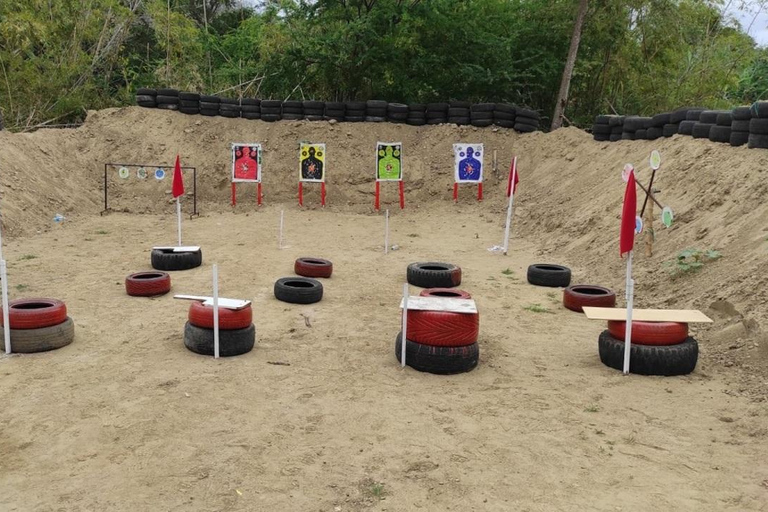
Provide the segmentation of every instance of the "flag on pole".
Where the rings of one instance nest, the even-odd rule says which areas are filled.
[[[172,193],[174,198],[178,198],[184,194],[184,186],[182,173],[180,163],[180,158],[177,154],[174,170],[172,185]]]
[[[632,251],[634,246],[634,238],[636,226],[636,208],[637,204],[636,195],[636,185],[634,171],[631,171],[626,185],[621,222],[620,243],[620,255],[623,256],[624,254]]]
[[[507,197],[508,197],[512,194],[516,193],[516,189],[519,182],[519,173],[516,166],[517,162],[517,157],[514,157],[511,164],[508,182]]]

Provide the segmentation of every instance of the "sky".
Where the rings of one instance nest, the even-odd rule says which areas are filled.
[[[757,43],[762,46],[768,46],[768,5],[764,5],[761,9],[760,5],[765,2],[755,1],[745,2],[746,6],[742,9],[733,8],[728,11],[733,16]]]

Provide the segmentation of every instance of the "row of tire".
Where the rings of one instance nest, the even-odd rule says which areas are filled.
[[[750,106],[737,107],[731,110],[708,110],[701,108],[684,108],[650,117],[598,115],[592,128],[593,138],[598,141],[639,140],[655,140],[661,137],[671,137],[677,134],[708,139],[713,142],[728,143],[732,146],[741,146],[746,144],[750,148],[768,148],[768,102],[756,102]]]
[[[253,98],[233,99],[168,89],[154,89],[142,88],[137,91],[136,101],[139,106],[179,111],[190,115],[219,116],[271,122],[282,120],[294,120],[352,122],[381,122],[402,123],[415,126],[434,125],[447,123],[480,127],[497,126],[514,129],[519,132],[528,133],[539,129],[540,116],[537,111],[502,103],[473,103],[462,101],[455,101],[440,103],[414,104],[390,103],[378,100],[339,102],[263,100]]]

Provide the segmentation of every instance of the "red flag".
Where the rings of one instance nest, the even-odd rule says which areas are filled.
[[[172,193],[174,198],[178,198],[184,194],[184,186],[182,173],[180,163],[180,159],[178,154],[177,156],[174,169],[172,188]]]
[[[519,182],[519,173],[516,167],[516,157],[514,157],[510,168],[510,172],[508,180],[507,197],[509,197],[511,193],[516,193],[516,189]],[[514,176],[514,184],[513,181],[513,174]]]
[[[631,171],[629,177],[625,191],[621,223],[620,242],[620,256],[633,250],[634,244],[634,238],[636,226],[636,211],[637,207],[636,192],[636,185],[634,171]]]

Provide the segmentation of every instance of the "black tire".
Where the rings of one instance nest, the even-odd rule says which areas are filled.
[[[494,119],[494,124],[501,127],[514,129],[514,124],[515,124],[514,120]]]
[[[152,101],[153,102],[143,101],[137,101],[137,105],[141,107],[148,108],[156,108],[157,106],[156,102]]]
[[[409,118],[406,120],[406,124],[413,126],[423,126],[427,124],[426,120],[422,118],[417,118],[415,119]],[[489,124],[492,124],[492,121],[490,121]]]
[[[193,108],[199,108],[200,106],[200,102],[195,100],[188,100],[180,99],[179,102],[180,107]]]
[[[493,119],[482,119],[478,120],[476,119],[471,119],[470,123],[472,126],[479,127],[487,127],[493,125],[494,122]]]
[[[448,109],[448,117],[469,117],[471,111],[467,108],[455,108],[453,107]]]
[[[168,271],[187,270],[201,266],[202,262],[202,251],[175,253],[170,249],[153,249],[151,253],[151,267],[157,270]]]
[[[249,327],[241,329],[233,329],[229,330],[219,329],[219,355],[222,357],[228,357],[240,355],[250,352],[253,348],[255,344],[255,327],[252,323]],[[203,355],[214,356],[214,330],[195,326],[187,321],[184,328],[184,344],[186,348],[195,353]]]
[[[374,108],[375,109],[386,109],[388,104],[386,101],[380,100],[368,100],[364,103],[366,103],[366,109]]]
[[[698,122],[702,123],[715,125],[717,121],[717,116],[722,112],[711,110],[702,111]]]
[[[528,124],[520,123],[516,121],[514,127],[515,130],[521,133],[530,133],[534,132],[538,130],[538,128],[530,125]]]
[[[389,120],[401,121],[405,121],[409,116],[409,112],[389,112],[387,116]]]
[[[156,97],[156,103],[160,104],[177,105],[179,104],[179,98],[176,96],[171,96],[159,95],[157,96]]]
[[[695,121],[699,121],[701,113],[705,110],[702,109],[692,109],[687,112],[686,116],[686,120]]]
[[[407,270],[407,281],[409,284],[423,288],[451,288],[461,285],[462,271],[460,267],[449,263],[437,262],[416,262],[408,265]]]
[[[750,129],[750,120],[734,120],[731,125],[732,131],[739,132],[745,132],[749,133]]]
[[[710,129],[714,126],[713,124],[697,122],[693,127],[692,134],[693,138],[701,139],[702,138],[709,139],[709,133]]]
[[[223,117],[230,118],[240,118],[241,116],[240,112],[238,111],[226,110],[220,110],[219,115]]]
[[[749,134],[748,147],[751,149],[761,148],[764,149],[768,149],[768,135]]]
[[[325,107],[325,102],[319,101],[309,100],[307,100],[302,102],[302,106],[305,110],[309,109],[314,110],[323,110]]]
[[[623,131],[621,136],[621,140],[635,140],[635,132],[631,132]]]
[[[623,128],[625,132],[634,132],[645,127],[645,118],[635,117],[627,117],[624,122]]]
[[[696,121],[689,120],[685,120],[680,122],[678,129],[678,134],[691,136],[693,127],[696,123]]]
[[[635,140],[647,140],[647,129],[640,129],[635,132]]]
[[[303,108],[303,102],[301,101],[289,100],[288,101],[284,101],[282,106],[285,111],[286,108],[290,110],[295,110],[297,109],[302,110]]]
[[[471,103],[467,101],[449,101],[449,108],[459,108],[468,109],[471,107]]]
[[[709,134],[709,140],[714,142],[729,143],[732,130],[731,130],[730,126],[716,126],[711,127]]]
[[[466,346],[455,347],[433,346],[416,343],[410,340],[406,340],[406,364],[415,370],[434,374],[447,375],[468,372],[477,366],[479,359],[479,347],[477,342]],[[401,363],[402,349],[402,331],[397,336],[395,350],[397,360]]]
[[[471,122],[469,117],[449,117],[448,120],[449,123],[460,125],[467,125]]]
[[[156,89],[148,88],[138,88],[136,92],[137,97],[138,96],[150,96],[154,97],[158,94]]]
[[[178,110],[182,113],[189,115],[197,115],[201,112],[199,108],[185,107],[180,107]]]
[[[768,118],[768,101],[757,101],[751,105],[750,109],[752,118]]]
[[[437,118],[431,118],[427,120],[427,125],[433,125],[444,124],[448,122],[447,118],[443,117],[439,117]]]
[[[243,112],[242,114],[242,118],[250,120],[259,120],[262,118],[261,117],[260,113],[255,113]]]
[[[663,129],[656,127],[651,127],[647,129],[646,130],[646,135],[645,139],[648,140],[656,140],[662,137],[663,135]]]
[[[495,104],[494,112],[499,113],[503,113],[515,115],[516,113],[516,108],[514,105],[502,103]]]
[[[664,346],[631,344],[630,349],[630,373],[645,375],[672,376],[689,374],[695,370],[698,357],[698,343],[694,338],[688,337],[682,343]],[[600,359],[606,366],[621,371],[623,370],[625,343],[611,336],[607,329],[600,334],[598,342]]]
[[[670,119],[669,124],[678,124],[681,122],[686,120],[687,114],[690,109],[686,108],[682,108],[674,111],[670,114]]]
[[[610,140],[610,136],[609,135],[601,134],[594,134],[592,138],[596,141],[606,142]]]
[[[364,122],[365,118],[364,116],[345,116],[344,121],[347,122]]]
[[[657,114],[652,117],[650,126],[655,127],[661,128],[665,125],[671,123],[670,118],[671,116],[669,112]]]
[[[322,115],[305,115],[305,119],[309,121],[320,121],[324,120],[324,116]]]
[[[241,106],[241,111],[244,115],[245,113],[252,114],[260,114],[261,110],[259,106],[246,105],[242,105],[244,106]]]
[[[568,267],[552,264],[533,264],[528,267],[527,274],[527,279],[529,283],[537,286],[554,287],[569,287],[571,279],[571,271]]]
[[[345,110],[345,103],[341,102],[326,102],[325,105],[326,111],[337,111],[344,112]]]
[[[749,127],[749,131],[751,134],[764,135],[768,135],[768,119],[762,118],[755,118],[750,121]]]
[[[335,116],[325,115],[324,118],[324,120],[329,121],[334,120],[332,121],[340,122],[344,122],[344,116]]]
[[[218,108],[214,110],[210,109],[205,109],[201,108],[200,110],[200,114],[204,116],[213,117],[218,116],[219,112]]]
[[[662,135],[665,137],[672,137],[672,136],[677,134],[679,126],[676,124],[665,124],[662,130]]]
[[[594,124],[597,125],[606,125],[606,127],[609,123],[610,116],[606,115],[598,115],[595,117]]]
[[[182,101],[192,101],[199,102],[200,100],[200,95],[199,93],[187,92],[179,92],[178,96],[181,102]]]
[[[593,134],[606,135],[610,135],[611,131],[611,128],[606,124],[597,124],[593,125],[592,130]]]
[[[220,108],[220,103],[205,102],[201,101],[200,106],[201,110],[214,110],[218,112]]]
[[[365,118],[365,122],[372,122],[377,123],[386,121],[386,117],[374,116],[366,116]]]
[[[517,107],[516,112],[517,116],[521,117],[525,117],[536,120],[536,121],[540,120],[540,114],[533,110],[521,107]]]
[[[503,120],[514,121],[516,117],[515,113],[512,113],[500,111],[494,111],[493,114],[493,118],[496,120]]]
[[[262,120],[268,122],[272,122],[279,121],[282,117],[278,114],[265,114],[262,110],[261,119]]]
[[[304,115],[302,114],[283,113],[282,118],[284,120],[302,120],[304,119]]]
[[[625,120],[625,116],[611,116],[608,123],[612,128],[616,128],[620,127],[623,128],[623,125]]]
[[[53,350],[71,344],[74,339],[74,324],[71,318],[67,317],[65,321],[56,325],[47,327],[32,329],[9,329],[10,333],[11,348],[13,352],[22,353],[35,353]]]
[[[389,103],[387,107],[387,111],[391,114],[391,113],[406,114],[408,113],[409,109],[408,105],[399,103]]]
[[[323,296],[323,284],[315,279],[303,277],[286,277],[276,280],[274,287],[274,295],[278,300],[289,303],[302,304],[309,304],[319,302]]]
[[[470,115],[470,119],[474,121],[475,120],[493,120],[493,112],[471,112]]]
[[[612,142],[616,142],[622,140],[622,134],[620,133],[611,133],[609,140]]]
[[[179,91],[175,89],[163,88],[159,88],[161,89],[157,89],[157,95],[178,97],[179,93]]]
[[[366,112],[366,117],[379,117],[386,118],[387,114],[387,113],[386,109],[367,109]]]
[[[156,104],[156,96],[148,95],[137,95],[136,98],[137,103],[145,102],[149,103]]]
[[[367,106],[365,102],[353,101],[346,101],[345,104],[345,109],[348,111],[354,111],[365,112]]]
[[[427,103],[426,108],[427,112],[437,112],[445,115],[449,107],[448,103]]]
[[[735,107],[731,112],[733,121],[748,121],[752,118],[752,114],[749,106],[743,106],[741,107]]]
[[[201,95],[200,97],[200,101],[202,102],[220,104],[221,102],[221,98],[217,96],[207,95]]]
[[[732,131],[731,136],[729,140],[730,145],[735,147],[742,146],[748,143],[749,137],[749,132],[742,132]]]
[[[179,106],[177,105],[179,104],[175,104],[157,103],[156,108],[165,110],[178,111]]]
[[[244,98],[240,100],[240,102],[241,106],[260,107],[261,101],[260,99],[254,98]],[[202,101],[202,96],[201,99]]]
[[[275,109],[282,109],[282,101],[278,100],[262,100],[261,102],[261,106],[263,107]]]
[[[492,103],[479,103],[477,104],[473,104],[470,108],[471,112],[494,112],[496,104]]]
[[[730,127],[733,121],[732,112],[722,112],[717,115],[716,121],[716,125],[721,126],[726,126]]]

